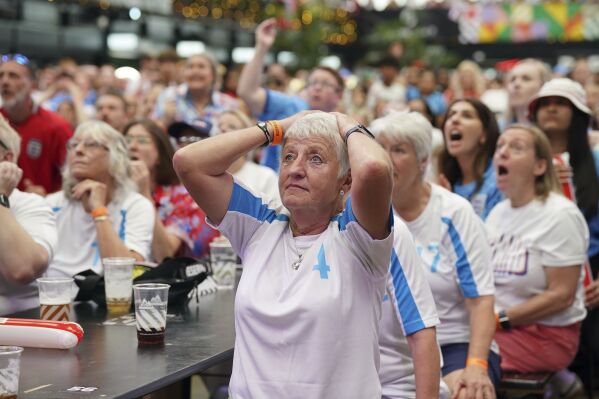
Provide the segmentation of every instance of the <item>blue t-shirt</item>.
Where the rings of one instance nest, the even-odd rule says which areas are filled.
[[[437,91],[432,92],[428,95],[422,95],[419,90],[416,86],[410,85],[407,90],[407,94],[406,96],[408,102],[412,100],[421,98],[426,102],[430,109],[432,113],[436,116],[441,115],[445,113],[447,108],[445,99],[442,93]]]
[[[454,185],[453,190],[455,193],[469,200],[478,216],[485,220],[492,208],[504,198],[503,194],[497,189],[493,165],[490,161],[483,177],[483,182],[479,190],[475,194],[476,182],[472,182],[467,184],[463,184],[459,182]]]
[[[271,120],[278,120],[283,119],[305,110],[309,109],[308,103],[298,96],[292,96],[279,92],[266,89],[266,100],[263,112],[258,116],[258,120],[264,121]],[[264,149],[261,164],[270,168],[278,173],[279,169],[279,165],[281,145],[271,146]]]

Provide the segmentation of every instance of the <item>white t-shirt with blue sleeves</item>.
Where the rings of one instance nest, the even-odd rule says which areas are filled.
[[[481,219],[475,214],[469,202],[463,198],[435,184],[431,184],[431,196],[425,209],[418,218],[410,222],[405,222],[415,241],[417,250],[423,261],[424,269],[434,297],[441,324],[437,329],[437,338],[441,346],[453,343],[468,343],[470,338],[470,317],[465,302],[465,298],[474,298],[485,295],[494,295],[494,285],[489,246]]]
[[[401,219],[395,216],[394,225],[394,247],[392,251],[389,277],[387,281],[387,288],[382,307],[379,342],[381,357],[381,364],[379,372],[382,388],[383,398],[406,398],[415,399],[416,391],[413,360],[406,336],[413,334],[423,329],[439,325],[434,299],[424,271],[424,267],[415,247],[411,234]]]
[[[96,238],[96,223],[93,219],[85,210],[81,202],[67,199],[62,191],[46,196],[47,201],[56,215],[56,220],[59,239],[55,254],[47,272],[48,276],[72,276],[83,271],[90,269],[99,274],[104,274],[98,244]],[[141,195],[135,192],[128,192],[120,202],[113,201],[107,205],[110,222],[121,240],[129,250],[135,251],[146,259],[150,257],[155,217],[155,211],[151,202]]]
[[[381,398],[381,389],[378,377],[379,360],[378,327],[393,238],[392,234],[383,240],[375,240],[357,223],[349,199],[344,212],[332,218],[327,229],[313,238],[313,243],[303,252],[300,267],[295,271],[291,266],[298,258],[298,249],[289,227],[289,213],[278,201],[272,200],[267,204],[239,182],[235,181],[227,212],[217,228],[228,238],[242,260],[244,268],[235,299],[235,319],[236,337],[232,376],[229,387],[231,398]]]

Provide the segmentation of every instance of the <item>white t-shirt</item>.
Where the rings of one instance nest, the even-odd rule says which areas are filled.
[[[103,273],[99,250],[96,238],[96,228],[94,220],[85,210],[81,202],[67,199],[62,191],[50,195],[46,198],[57,218],[58,233],[60,238],[54,258],[48,270],[48,276],[72,276],[83,271],[90,269],[99,274]],[[155,216],[154,208],[148,199],[135,192],[128,192],[122,200],[117,203],[113,201],[107,206],[111,223],[120,238],[129,249],[134,251],[149,260]]]
[[[404,223],[396,216],[394,222],[394,246],[391,256],[391,262],[386,293],[383,299],[379,341],[381,360],[379,375],[381,382],[383,396],[387,398],[415,399],[416,395],[416,388],[412,355],[406,337],[425,328],[436,326],[439,322],[433,297],[423,269],[422,261],[418,255],[411,235]]]
[[[57,234],[55,217],[44,198],[35,194],[27,193],[14,189],[9,198],[10,206],[10,210],[17,221],[36,243],[42,246],[48,253],[50,262],[51,261],[57,242]],[[15,285],[6,281],[0,272],[0,315],[5,315],[28,309],[37,307],[39,304],[37,284],[34,282],[24,286],[19,285]]]
[[[271,168],[260,165],[250,161],[246,161],[240,170],[239,170],[233,174],[237,179],[257,193],[264,194],[263,198],[272,198],[280,201],[280,197],[278,185],[278,176]]]
[[[417,250],[423,260],[424,267],[434,298],[441,325],[437,329],[437,338],[441,346],[452,343],[466,343],[470,341],[470,317],[465,302],[465,298],[475,298],[485,295],[493,295],[495,291],[492,270],[490,263],[490,251],[483,224],[467,200],[435,184],[431,184],[431,196],[425,209],[417,219],[406,224],[414,239]],[[496,350],[496,344],[491,348]]]
[[[295,271],[291,266],[302,251],[295,243],[289,227],[289,212],[276,200],[266,203],[236,180],[227,213],[218,227],[229,240],[245,265],[235,298],[235,320],[236,338],[232,373],[229,388],[232,399],[263,398],[333,398],[380,399],[381,390],[378,374],[379,363],[378,326],[393,241],[393,234],[382,240],[375,240],[357,223],[349,199],[344,212],[332,218],[329,225],[303,254],[301,266]]]
[[[536,199],[524,206],[513,209],[509,200],[502,201],[492,210],[486,222],[492,253],[492,263],[494,271],[497,294],[495,304],[498,310],[505,309],[518,305],[543,292],[548,288],[544,268],[582,265],[585,261],[589,238],[588,228],[583,216],[575,204],[559,194],[551,193],[544,202]],[[583,277],[581,269],[580,279],[573,305],[559,313],[535,322],[551,326],[567,326],[583,319],[586,314],[582,281]]]

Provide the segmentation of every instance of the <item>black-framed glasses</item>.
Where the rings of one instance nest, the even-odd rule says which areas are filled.
[[[28,57],[22,54],[16,53],[12,53],[14,54],[6,54],[2,55],[1,59],[2,63],[4,63],[10,61],[14,61],[19,64],[22,65],[26,66],[30,65],[31,62]]]

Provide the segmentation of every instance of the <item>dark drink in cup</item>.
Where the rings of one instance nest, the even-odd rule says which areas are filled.
[[[137,284],[133,286],[133,290],[135,299],[135,313],[138,343],[140,346],[151,345],[158,345],[163,344],[165,335],[169,285],[167,284],[149,284]]]
[[[165,328],[156,330],[150,329],[150,331],[143,330],[137,329],[138,344],[142,346],[149,345],[160,345],[164,344]]]

